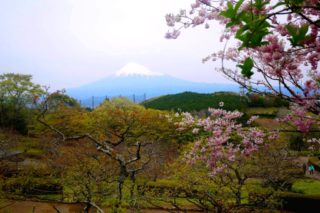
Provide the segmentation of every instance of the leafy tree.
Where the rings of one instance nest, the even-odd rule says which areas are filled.
[[[67,95],[66,95],[64,90],[60,91],[57,91],[53,93],[51,93],[48,102],[48,110],[52,111],[57,110],[62,107],[73,108],[80,108],[80,105],[77,100]]]
[[[86,204],[83,212],[91,212],[91,208],[96,208],[101,212],[100,206],[106,196],[112,196],[114,193],[114,186],[116,182],[116,175],[117,169],[111,160],[101,153],[99,153],[93,145],[84,141],[80,141],[75,144],[70,145],[60,146],[57,153],[51,156],[52,163],[61,165],[62,167],[61,173],[59,178],[63,187],[63,192],[64,200],[75,202],[82,202]],[[51,168],[55,168],[53,165]]]
[[[170,132],[173,130],[168,127],[167,118],[164,113],[156,110],[146,109],[127,100],[122,98],[117,98],[110,101],[106,101],[99,107],[93,111],[91,116],[92,122],[89,126],[92,128],[91,133],[95,138],[99,138],[115,148],[115,152],[113,158],[118,162],[120,170],[119,173],[118,185],[119,189],[119,200],[122,200],[122,187],[126,178],[131,178],[132,183],[135,184],[136,175],[140,171],[145,169],[154,156],[154,150],[146,148],[147,146],[151,146],[153,143],[162,139],[166,136],[166,132]],[[133,196],[134,189],[131,187],[131,196]],[[122,153],[118,157],[117,153]],[[135,185],[130,186],[135,188]]]
[[[41,86],[32,82],[32,76],[28,75],[9,73],[0,75],[0,127],[12,128],[22,133],[27,133],[28,115],[31,108],[34,103],[38,101],[39,97],[45,93]]]
[[[54,127],[59,131],[63,131],[66,136],[67,136],[83,132],[87,132],[88,128],[89,120],[89,112],[81,107],[77,101],[68,95],[64,94],[64,91],[57,91],[46,96],[43,102],[37,105],[38,114],[37,115],[37,120],[42,120],[48,123]],[[55,131],[51,131],[41,124],[42,123],[37,122],[32,130],[32,134],[40,136],[45,133],[47,137],[55,137]]]
[[[41,112],[37,120],[46,127],[58,134],[60,140],[64,142],[68,141],[87,140],[93,143],[98,151],[104,154],[117,164],[118,172],[117,186],[118,196],[117,207],[121,204],[123,197],[123,188],[126,179],[131,179],[131,184],[130,188],[131,196],[133,200],[136,184],[136,177],[139,172],[144,170],[147,165],[155,155],[154,150],[146,148],[155,142],[163,140],[174,130],[168,121],[166,114],[160,111],[148,109],[132,103],[125,99],[120,98],[105,102],[93,111],[88,113],[85,120],[79,119],[84,128],[79,128],[72,123],[74,116],[64,121],[70,129],[64,134],[65,128],[60,125],[56,126],[54,122],[49,121],[50,114],[48,107],[50,98],[46,98],[41,105]]]

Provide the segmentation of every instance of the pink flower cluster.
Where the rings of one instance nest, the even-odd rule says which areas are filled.
[[[197,162],[203,162],[210,170],[212,176],[227,169],[230,164],[240,158],[245,158],[249,156],[254,152],[260,149],[259,148],[264,146],[270,135],[273,140],[276,136],[276,133],[267,133],[255,127],[244,127],[236,121],[242,116],[242,113],[237,111],[232,112],[219,109],[210,108],[209,111],[211,116],[204,119],[195,119],[188,113],[183,114],[183,118],[179,125],[179,129],[189,127],[191,127],[193,134],[198,134],[200,129],[201,130],[207,133],[205,138],[200,136],[199,140],[196,141],[191,151],[186,154],[186,157],[189,163],[193,164]],[[256,117],[251,119],[252,122]]]
[[[286,123],[292,123],[296,129],[304,133],[308,133],[310,130],[313,124],[315,124],[315,120],[311,117],[307,115],[307,111],[306,108],[308,107],[302,107],[294,106],[296,107],[292,107],[291,110],[290,114],[287,115],[283,118],[279,120]]]

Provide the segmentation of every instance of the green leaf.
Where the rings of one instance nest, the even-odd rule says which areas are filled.
[[[247,58],[246,58],[243,64],[238,65],[239,68],[241,68],[241,73],[244,77],[251,78],[251,77],[254,73],[253,74],[252,69],[254,65],[254,64],[253,60],[249,57]]]
[[[220,15],[231,19],[231,22],[234,22],[232,21],[239,23],[239,18],[238,20],[237,16],[242,13],[239,13],[238,15],[238,11],[241,5],[244,1],[245,0],[242,0],[238,1],[236,5],[235,6],[235,7],[232,6],[234,5],[230,2],[227,3],[227,9],[224,11],[220,12]]]
[[[232,4],[229,2],[228,2],[227,6],[227,10],[220,12],[220,16],[221,15],[227,18],[231,18],[230,19],[234,18],[236,14]]]
[[[238,4],[236,4],[234,9],[235,13],[237,13],[240,7],[244,1],[245,0],[241,0],[236,3]]]
[[[309,29],[309,25],[306,24],[300,27],[300,28],[296,26],[292,25],[288,24],[290,25],[286,25],[286,28],[290,36],[291,36],[290,41],[293,46],[303,46],[303,43],[304,41],[307,37],[307,33]]]
[[[297,31],[297,29],[291,25],[287,25],[286,28],[288,31],[290,35],[295,35]]]
[[[238,25],[242,27],[236,32],[235,38],[239,39],[242,43],[240,49],[246,47],[255,47],[263,45],[263,39],[266,35],[270,34],[269,29],[270,25],[267,21],[265,16],[261,15],[254,14],[247,11],[242,11],[240,8],[244,1],[245,0],[238,0],[235,5],[229,2],[228,2],[226,10],[221,12],[220,15],[230,19],[229,23],[226,24],[226,28],[233,27],[231,26]],[[261,0],[256,0],[253,6],[259,9],[263,8],[267,4],[267,1]]]
[[[268,4],[268,1],[260,0],[255,0],[255,1],[254,5],[256,9],[261,10],[262,10],[264,6]]]
[[[302,26],[299,31],[299,36],[298,34],[299,38],[299,39],[303,39],[306,35],[308,31],[309,27],[310,26],[306,24]]]
[[[230,22],[226,24],[226,28],[232,27],[232,26],[236,24],[234,22]]]

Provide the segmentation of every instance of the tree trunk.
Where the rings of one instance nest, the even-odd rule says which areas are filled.
[[[84,209],[84,213],[89,213],[92,206],[90,202],[86,202],[86,205]]]
[[[136,184],[136,172],[132,172],[130,175],[131,182],[130,191],[130,204],[131,208],[135,209],[137,207],[136,204],[135,188]]]
[[[122,191],[124,183],[125,180],[128,175],[126,168],[123,164],[122,166],[121,164],[120,171],[118,182],[118,202],[116,206],[117,207],[119,207],[121,205],[122,199],[123,198]]]

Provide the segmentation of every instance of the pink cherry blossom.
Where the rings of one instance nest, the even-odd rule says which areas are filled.
[[[320,62],[320,41],[319,34],[320,28],[317,20],[320,19],[319,1],[315,0],[307,0],[302,2],[299,13],[291,10],[288,12],[280,12],[282,8],[276,5],[278,1],[265,1],[266,4],[260,8],[252,7],[252,1],[244,0],[238,11],[267,17],[267,21],[270,26],[271,31],[263,40],[265,44],[257,47],[237,49],[242,45],[233,42],[236,38],[237,31],[243,26],[242,22],[237,23],[230,27],[226,27],[220,37],[221,42],[231,40],[232,47],[226,46],[226,49],[214,53],[204,59],[202,62],[222,60],[223,62],[228,61],[232,63],[222,63],[222,67],[218,69],[230,79],[240,84],[246,88],[251,88],[251,85],[259,85],[263,90],[267,89],[275,95],[279,96],[291,102],[304,107],[306,102],[312,102],[317,103],[318,97],[320,97],[319,73],[318,66]],[[188,14],[186,11],[175,16],[171,14],[166,16],[167,23],[171,30],[166,34],[166,38],[175,39],[180,35],[180,31],[191,26],[196,27],[203,24],[208,29],[212,22],[216,22],[224,26],[230,22],[230,19],[220,15],[222,11],[226,10],[228,3],[234,5],[238,2],[229,0],[222,1],[206,0],[195,0],[190,9]],[[259,73],[261,79],[253,80],[257,78],[247,79],[244,78],[236,65],[241,64],[248,57],[252,58],[254,62],[254,73]],[[298,29],[308,25],[308,31],[303,41],[297,46],[292,45],[291,41],[292,37],[288,31],[288,26]],[[306,110],[316,114],[320,114],[320,104],[315,104]],[[305,130],[311,123],[300,123],[298,123]],[[253,87],[253,91],[259,91],[259,87]],[[232,64],[228,68],[227,65]]]
[[[179,124],[179,128],[183,127],[185,129],[191,128],[193,133],[197,133],[201,130],[207,133],[205,137],[200,137],[195,143],[190,152],[186,153],[186,158],[189,163],[193,164],[197,162],[203,162],[210,170],[212,175],[217,174],[228,168],[227,162],[233,162],[240,157],[249,157],[254,152],[258,151],[260,147],[264,147],[269,138],[275,139],[277,134],[278,133],[272,132],[267,133],[255,127],[245,128],[240,124],[237,121],[243,114],[237,111],[232,112],[220,109],[209,108],[209,112],[212,114],[207,118],[199,119],[194,118],[188,113],[181,113],[182,120]],[[238,138],[238,141],[232,141],[231,138]],[[252,121],[256,119],[255,117],[249,119]]]

